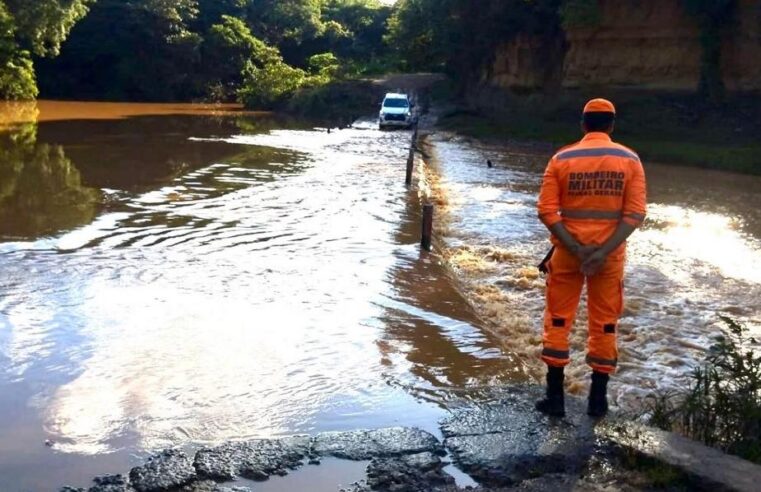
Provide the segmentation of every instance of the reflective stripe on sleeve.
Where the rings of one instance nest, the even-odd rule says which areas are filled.
[[[539,219],[544,223],[550,226],[562,221],[562,217],[558,214],[554,212],[550,213],[546,213],[542,214],[542,213],[538,214]]]
[[[624,216],[626,217],[635,220],[639,222],[643,222],[645,220],[646,216],[645,214],[633,213],[629,213]]]
[[[602,157],[607,156],[622,157],[640,161],[640,159],[638,155],[632,152],[616,148],[589,148],[587,149],[577,149],[569,150],[558,153],[555,157],[556,160],[564,160],[573,158],[588,157]]]
[[[616,367],[617,365],[617,359],[607,359],[596,357],[587,354],[586,358],[586,362],[591,365],[591,364],[595,364],[603,366]]]
[[[582,209],[561,209],[561,214],[564,218],[577,219],[606,220],[619,220],[623,217],[622,211]]]

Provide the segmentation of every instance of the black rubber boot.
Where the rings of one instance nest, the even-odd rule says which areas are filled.
[[[606,415],[608,410],[607,393],[607,384],[609,380],[609,374],[594,371],[592,374],[592,382],[589,396],[587,413],[589,416],[598,418]]]
[[[550,416],[557,417],[565,417],[564,396],[564,367],[555,367],[549,366],[546,378],[547,383],[546,394],[545,398],[537,402],[535,406],[537,410]]]

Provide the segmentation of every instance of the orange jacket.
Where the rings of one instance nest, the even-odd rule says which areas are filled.
[[[562,221],[567,230],[582,244],[602,245],[614,232],[618,224],[622,220],[636,227],[644,221],[646,212],[646,182],[643,167],[637,154],[627,147],[613,142],[607,133],[590,132],[579,142],[560,150],[550,161],[544,175],[538,205],[539,217],[548,227]],[[612,254],[624,254],[624,244]],[[559,241],[553,236],[553,244],[560,246]]]

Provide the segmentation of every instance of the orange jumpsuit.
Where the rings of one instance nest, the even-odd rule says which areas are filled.
[[[572,236],[583,245],[602,245],[615,231],[620,221],[624,221],[636,227],[646,218],[646,185],[644,172],[639,157],[632,150],[613,142],[605,132],[590,132],[579,142],[561,150],[551,159],[545,173],[538,203],[539,218],[549,227],[561,221]],[[542,359],[549,366],[562,367],[570,363],[568,338],[573,324],[585,279],[580,270],[581,262],[553,236],[552,240],[556,248],[548,266]],[[599,273],[586,279],[587,284],[589,325],[587,362],[596,372],[611,373],[615,371],[618,355],[616,339],[617,323],[623,308],[623,279],[625,256],[625,243],[610,254]]]

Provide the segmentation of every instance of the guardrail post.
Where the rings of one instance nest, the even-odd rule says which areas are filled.
[[[405,182],[407,186],[411,185],[414,166],[414,147],[411,146],[409,152],[408,158],[407,160],[406,175]]]
[[[421,241],[421,248],[429,252],[431,249],[432,240],[433,222],[434,208],[433,204],[425,204],[423,208],[422,236]]]

